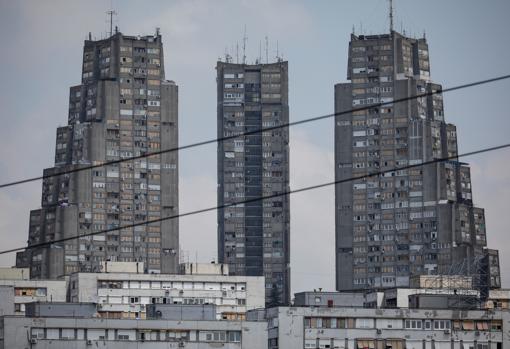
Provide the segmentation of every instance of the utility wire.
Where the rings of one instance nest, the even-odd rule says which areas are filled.
[[[285,123],[280,125],[245,132],[235,135],[212,139],[190,144],[148,153],[132,157],[109,161],[100,164],[90,165],[73,169],[61,171],[59,172],[0,184],[0,189],[30,182],[34,181],[97,168],[145,158],[149,157],[196,147],[214,143],[218,143],[241,137],[298,125],[326,119],[359,111],[362,111],[412,100],[416,99],[454,91],[462,89],[486,84],[510,78],[510,74],[500,76],[493,78],[477,81],[444,89],[440,89],[424,93],[384,102],[377,103],[357,108],[310,118],[292,122]]]
[[[36,244],[24,247],[19,247],[7,250],[0,251],[0,255],[19,251],[40,248],[54,244],[91,236],[108,233],[119,230],[174,219],[203,213],[241,205],[248,203],[271,199],[288,195],[317,189],[329,186],[378,176],[395,171],[411,169],[428,165],[452,160],[456,160],[461,157],[465,157],[506,148],[510,147],[510,143],[482,149],[462,154],[430,160],[422,163],[399,167],[395,167],[391,169],[372,172],[367,174],[329,182],[314,185],[297,189],[241,201],[201,209],[184,213],[122,226],[84,234],[75,235],[68,237]]]

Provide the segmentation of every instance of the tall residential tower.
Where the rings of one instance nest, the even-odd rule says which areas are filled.
[[[266,281],[266,304],[288,304],[290,300],[290,245],[289,241],[290,217],[288,195],[271,199],[255,201],[218,210],[218,250],[219,262],[229,264],[231,275],[264,276]],[[288,97],[288,62],[279,61],[274,63],[250,65],[217,62],[218,105],[218,137],[231,136],[264,128],[288,123],[289,118]],[[218,143],[218,202],[219,206],[289,191],[289,138],[288,127],[275,130],[243,136]]]
[[[422,274],[451,274],[454,266],[466,264],[465,273],[471,272],[467,266],[478,260],[482,264],[483,257],[487,255],[484,210],[473,206],[469,166],[454,159],[453,160],[410,169],[390,171],[380,176],[338,184],[336,190],[336,288],[340,290],[410,286],[410,277]],[[349,82],[335,85],[335,111],[340,112],[362,107],[366,109],[336,116],[335,129],[335,180],[339,180],[457,155],[457,135],[455,126],[444,121],[442,93],[393,104],[393,100],[441,90],[441,86],[430,81],[430,69],[428,45],[425,38],[413,39],[392,31],[387,35],[351,36],[347,74]],[[496,288],[500,282],[496,270],[490,284]],[[375,104],[390,103],[380,107]]]
[[[118,32],[106,39],[98,41],[86,40],[84,46],[81,84],[70,88],[68,125],[57,129],[55,160],[55,166],[44,171],[45,176],[61,172],[123,159],[177,146],[177,87],[174,82],[165,80],[163,61],[163,46],[159,32],[152,36],[125,36]],[[178,158],[176,152],[146,157],[43,179],[41,209],[31,211],[28,244],[32,245],[45,242],[143,222],[178,213]],[[99,271],[102,260],[144,262],[145,272],[178,272],[178,220],[168,220],[118,230],[32,249],[17,255],[17,265],[29,265],[32,278],[53,278],[79,271]]]

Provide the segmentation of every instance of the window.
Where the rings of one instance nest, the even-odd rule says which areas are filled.
[[[64,339],[75,339],[75,330],[73,329],[65,329],[64,327],[61,331],[61,338]]]
[[[44,337],[44,329],[42,328],[32,328],[31,331],[31,338],[43,339]]]
[[[435,330],[439,330],[450,329],[450,320],[434,320],[434,328]]]
[[[117,333],[118,338],[116,339],[121,340],[135,340],[136,334],[135,330],[118,330],[118,335]]]
[[[360,318],[356,319],[356,328],[373,328],[374,326],[374,321],[373,319],[365,318]]]
[[[405,320],[405,328],[408,329],[421,329],[422,327],[422,320]]]
[[[59,329],[55,329],[47,328],[46,331],[46,339],[58,339],[60,338]]]
[[[241,340],[241,332],[239,331],[229,331],[228,334],[228,341],[231,342],[240,342]]]
[[[92,340],[97,340],[104,339],[106,338],[104,329],[88,329],[87,332],[87,339]]]

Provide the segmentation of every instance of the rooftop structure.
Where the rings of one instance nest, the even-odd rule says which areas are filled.
[[[365,303],[365,294],[362,292],[334,292],[310,291],[308,292],[301,292],[294,295],[295,296],[293,305],[300,307],[312,306],[317,307],[363,307]]]

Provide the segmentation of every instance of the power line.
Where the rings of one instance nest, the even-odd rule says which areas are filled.
[[[510,143],[482,149],[458,155],[435,159],[420,163],[399,167],[395,167],[391,169],[372,172],[367,174],[329,182],[314,185],[297,189],[255,198],[201,209],[184,213],[141,222],[84,234],[72,236],[60,239],[40,243],[29,246],[0,251],[0,255],[19,251],[39,248],[52,245],[56,243],[60,243],[85,237],[88,237],[143,225],[184,217],[241,205],[248,203],[271,199],[288,195],[317,189],[329,186],[378,176],[395,171],[411,169],[437,163],[455,160],[459,158],[502,149],[510,147]]]
[[[444,89],[440,89],[412,96],[402,98],[386,102],[382,102],[348,110],[319,116],[269,127],[241,133],[236,135],[217,138],[190,144],[148,153],[132,157],[109,161],[99,164],[85,166],[69,170],[66,170],[55,173],[0,184],[0,189],[39,180],[102,167],[145,158],[196,147],[214,143],[218,143],[241,137],[298,125],[317,121],[351,113],[390,105],[416,99],[454,91],[490,83],[503,80],[510,78],[510,74],[500,76],[493,78],[477,81]]]

